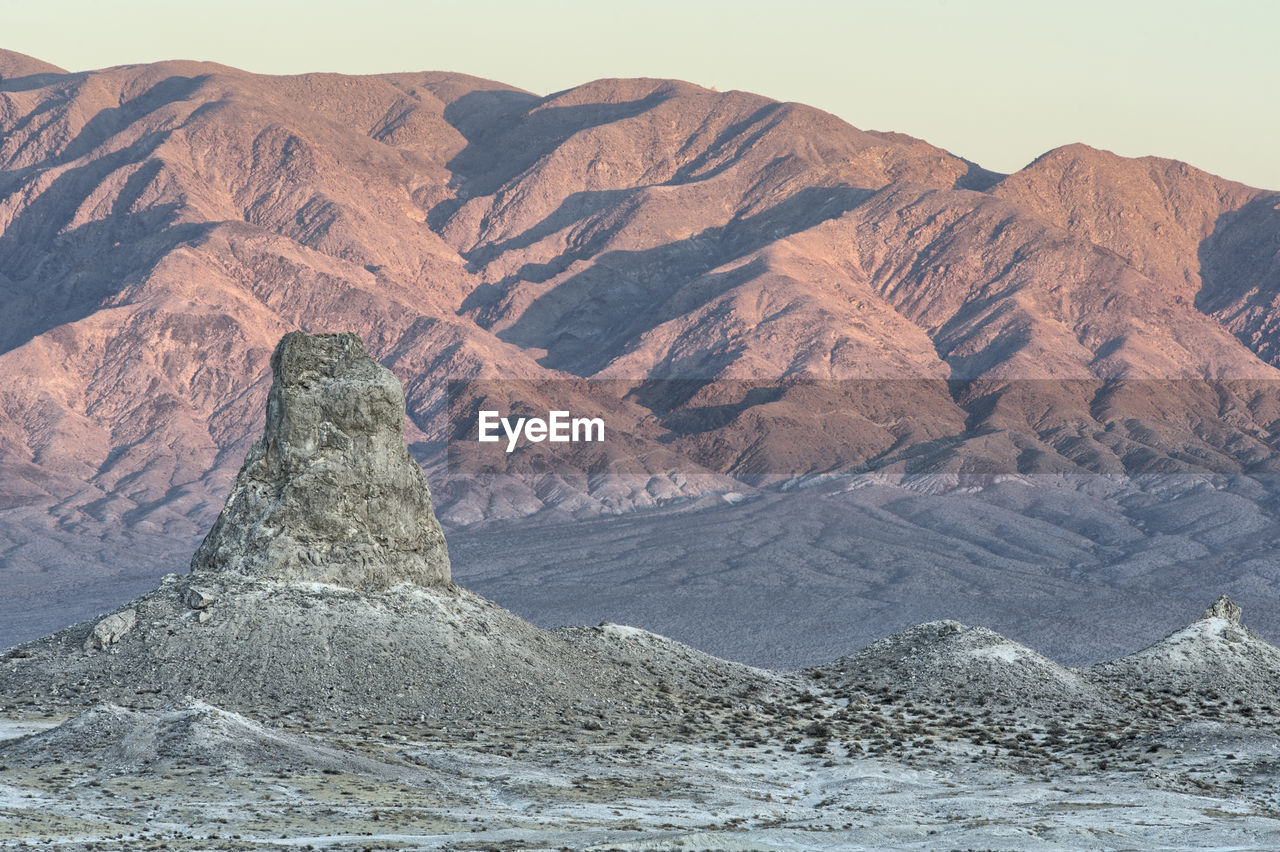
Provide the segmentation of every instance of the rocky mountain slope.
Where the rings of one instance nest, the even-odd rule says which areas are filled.
[[[689,400],[649,400],[652,411],[685,454],[733,473],[736,456],[696,451],[707,433],[672,415],[701,403],[738,404],[737,416],[710,429],[717,441],[739,448],[767,424],[793,442],[816,421],[797,417],[788,380],[921,379],[985,380],[959,390],[941,384],[903,395],[894,384],[867,392],[858,454],[834,461],[882,460],[884,452],[987,431],[1069,469],[1123,469],[1128,441],[1170,459],[1189,441],[1207,445],[1233,468],[1267,457],[1274,398],[1245,383],[1234,400],[1177,393],[1143,411],[1114,384],[1139,379],[1275,381],[1265,341],[1256,340],[1258,293],[1244,321],[1241,289],[1273,287],[1274,259],[1263,244],[1246,253],[1214,249],[1268,232],[1267,194],[1168,161],[1129,161],[1076,145],[1057,150],[1003,179],[914,138],[858,130],[812,108],[659,80],[603,80],[543,98],[495,83],[446,74],[262,77],[219,66],[177,62],[62,75],[13,55],[0,90],[0,295],[10,321],[0,342],[5,365],[3,436],[12,502],[60,497],[67,520],[100,494],[110,512],[158,522],[198,511],[211,482],[226,483],[252,437],[249,425],[266,389],[266,353],[285,329],[352,328],[406,384],[421,456],[447,431],[438,421],[443,379],[489,378],[721,379]],[[1083,385],[1022,398],[1002,389],[1013,379],[1076,379]],[[735,400],[732,379],[782,383],[781,399]],[[1126,421],[1180,413],[1153,442]],[[1217,435],[1203,423],[1230,407],[1234,420]],[[1008,448],[992,460],[1025,469],[1029,462]]]

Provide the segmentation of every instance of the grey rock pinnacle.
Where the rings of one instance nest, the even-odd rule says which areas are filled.
[[[443,534],[435,515],[425,473],[409,455],[403,434],[405,407],[403,389],[394,375],[367,355],[359,337],[353,333],[309,335],[293,331],[280,341],[271,358],[274,380],[268,396],[265,431],[250,450],[219,518],[193,557],[192,572],[199,575],[225,571],[260,579],[321,582],[364,590],[379,590],[404,581],[426,586],[449,583],[450,566]]]
[[[1242,608],[1225,595],[1221,595],[1206,611],[1200,619],[1217,618],[1222,618],[1233,624],[1241,624]]]

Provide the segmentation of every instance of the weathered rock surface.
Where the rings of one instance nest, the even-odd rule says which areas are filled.
[[[1216,618],[1223,619],[1234,625],[1240,625],[1242,621],[1242,608],[1225,595],[1221,595],[1201,616],[1201,620]]]
[[[267,404],[266,432],[252,447],[219,519],[191,561],[196,574],[225,571],[262,579],[331,583],[357,589],[384,589],[402,581],[432,586],[450,581],[448,553],[423,470],[409,455],[403,434],[405,407],[403,390],[394,375],[367,355],[359,337],[353,333],[309,335],[296,331],[282,338],[271,359],[274,378]]]
[[[96,624],[87,622],[13,649],[0,660],[0,704],[33,709],[80,709],[105,701],[140,708],[157,708],[189,696],[262,719],[282,717],[391,723],[477,719],[554,722],[563,712],[584,711],[629,718],[670,714],[673,694],[701,696],[739,690],[747,684],[770,689],[788,678],[723,662],[685,648],[684,656],[655,655],[650,666],[635,665],[634,654],[573,633],[560,635],[537,628],[491,602],[451,584],[427,587],[406,582],[382,591],[360,591],[322,583],[249,580],[226,574],[211,588],[219,600],[208,609],[192,610],[188,603],[190,578],[177,579],[127,605],[137,616],[136,627],[118,638],[107,653],[82,651]]]
[[[212,590],[205,588],[191,585],[188,589],[185,599],[186,604],[193,609],[201,610],[205,609],[217,600],[216,595]]]
[[[101,702],[156,708],[188,695],[263,719],[283,715],[388,721],[452,718],[485,712],[507,717],[580,703],[592,705],[638,694],[629,678],[570,643],[538,629],[489,602],[452,585],[428,588],[406,583],[381,591],[360,591],[327,584],[265,580],[246,581],[229,574],[213,587],[220,600],[208,610],[191,610],[186,579],[169,583],[128,605],[137,615],[137,626],[115,640],[110,653],[81,651],[96,626],[84,623],[20,647],[0,667],[0,697],[18,706],[78,708]]]
[[[137,614],[135,609],[125,609],[108,616],[97,623],[85,641],[83,646],[85,650],[104,649],[119,642],[121,638],[136,626],[137,620]]]

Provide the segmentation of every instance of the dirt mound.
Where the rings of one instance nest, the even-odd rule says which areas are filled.
[[[696,694],[723,693],[749,687],[759,690],[794,688],[796,680],[794,676],[723,660],[669,638],[635,627],[610,623],[604,623],[595,627],[568,627],[557,629],[555,634],[632,671],[637,679],[655,684],[662,691],[676,690]]]
[[[21,707],[86,706],[103,701],[157,707],[186,694],[263,719],[284,716],[380,721],[413,721],[468,717],[553,717],[557,709],[579,704],[609,707],[645,692],[617,667],[566,640],[540,630],[496,605],[453,585],[428,589],[405,583],[381,592],[360,592],[333,585],[263,581],[208,583],[202,577],[200,590],[216,600],[197,610],[190,580],[175,580],[129,604],[122,612],[134,612],[135,627],[98,648],[94,636],[99,622],[86,622],[14,650],[0,668],[0,694]]]
[[[97,766],[101,772],[156,772],[176,768],[259,774],[266,772],[315,771],[357,771],[381,775],[401,773],[400,769],[294,734],[269,729],[245,717],[199,701],[189,700],[155,710],[132,710],[112,704],[100,704],[50,730],[35,734],[0,748],[2,758],[30,766],[79,764]]]
[[[896,695],[910,699],[972,707],[1032,710],[1057,714],[1086,711],[1099,712],[1108,706],[1110,697],[1076,671],[1063,666],[1026,647],[985,628],[967,626],[954,621],[939,621],[918,625],[873,643],[860,651],[810,671],[846,690]]]

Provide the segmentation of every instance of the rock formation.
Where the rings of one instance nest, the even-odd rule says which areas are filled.
[[[814,669],[824,681],[844,692],[893,690],[921,701],[938,701],[956,706],[1007,706],[1046,716],[1083,718],[1109,712],[1108,698],[1079,673],[989,629],[947,620],[917,625],[876,641],[856,652]]]
[[[137,620],[136,609],[127,609],[112,614],[98,622],[84,642],[83,648],[87,651],[105,649],[119,642],[121,638],[136,626]]]
[[[1143,694],[1148,696],[1175,695],[1184,700],[1194,697],[1215,701],[1219,699],[1259,708],[1270,714],[1280,707],[1280,651],[1242,623],[1242,608],[1223,594],[1200,617],[1186,627],[1137,652],[1091,667],[1088,672],[1093,680],[1118,685],[1128,694]]]
[[[1201,617],[1201,620],[1216,618],[1224,619],[1232,624],[1240,625],[1242,617],[1242,608],[1225,595],[1221,595],[1205,612]]]
[[[353,333],[309,335],[294,331],[282,339],[270,359],[274,378],[268,401],[265,433],[252,447],[220,516],[192,560],[193,573],[229,571],[256,578],[321,582],[368,590],[383,589],[400,582],[434,585],[450,582],[450,566],[443,533],[434,513],[425,473],[409,455],[403,436],[405,405],[403,390],[394,375],[367,355],[359,337]]]
[[[652,714],[660,683],[697,691],[774,680],[774,676],[706,658],[666,666],[677,672],[644,672],[621,650],[574,635],[550,634],[451,582],[448,557],[424,474],[408,454],[403,434],[404,393],[393,374],[370,359],[356,334],[286,335],[275,349],[265,432],[249,453],[220,517],[193,559],[190,575],[168,575],[160,587],[103,616],[13,649],[0,660],[0,706],[82,708],[103,702],[154,708],[191,696],[240,712],[396,723],[483,716],[524,720],[577,707]]]

